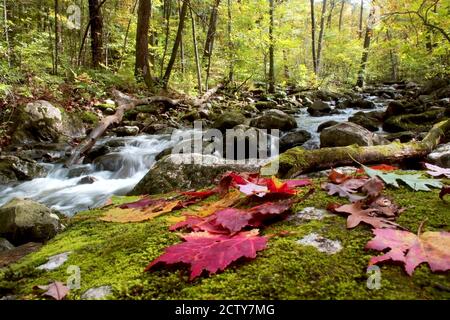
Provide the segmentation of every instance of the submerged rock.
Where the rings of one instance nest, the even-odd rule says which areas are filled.
[[[325,129],[321,132],[320,139],[322,148],[331,147],[337,147],[353,145],[355,144],[359,146],[368,146],[388,144],[390,142],[383,138],[356,124],[349,122],[345,122]]]
[[[340,241],[334,241],[323,237],[316,233],[312,233],[297,241],[298,244],[315,247],[318,251],[332,255],[337,253],[342,250],[342,246]]]
[[[54,237],[63,227],[57,214],[57,212],[39,203],[30,200],[15,198],[0,208],[0,236],[4,237],[9,241],[15,245],[19,245],[29,242],[44,242]]]
[[[228,163],[223,159],[212,155],[190,154],[171,154],[158,161],[155,164],[146,175],[136,186],[129,195],[153,194],[157,194],[179,190],[200,189],[208,186],[214,183],[214,180],[222,174],[228,171],[243,172],[257,172],[262,163],[255,160],[250,160],[240,163],[232,162]]]

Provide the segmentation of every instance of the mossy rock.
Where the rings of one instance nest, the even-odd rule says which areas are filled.
[[[31,180],[34,178],[43,176],[45,172],[45,169],[35,161],[29,159],[25,159],[10,155],[6,155],[4,156],[0,156],[0,184],[4,184],[13,183],[19,181],[27,180]]]
[[[245,116],[240,112],[236,111],[227,111],[217,117],[214,122],[212,126],[212,128],[218,129],[223,131],[227,129],[231,129],[235,127],[236,126],[244,124],[246,120]]]
[[[84,111],[86,112],[82,112],[80,116],[80,119],[84,122],[91,125],[96,124],[97,124],[99,120],[98,116],[94,113],[89,111]]]
[[[436,122],[441,121],[447,119],[444,108],[437,108],[423,113],[417,114],[407,114],[389,117],[383,124],[383,130],[393,133],[401,132],[405,131],[420,132],[424,132],[429,131]]]
[[[67,281],[67,267],[71,265],[79,267],[81,272],[81,289],[72,289],[67,299],[77,300],[91,287],[112,286],[112,299],[150,300],[155,299],[239,299],[247,300],[284,299],[302,300],[307,299],[392,299],[396,300],[425,299],[450,299],[450,278],[447,273],[432,273],[426,264],[421,264],[410,278],[401,266],[393,264],[381,264],[381,289],[372,291],[367,285],[370,275],[367,271],[369,257],[382,253],[364,250],[365,245],[373,237],[370,227],[362,225],[352,230],[346,230],[346,218],[336,215],[320,221],[281,221],[273,224],[262,231],[263,235],[275,235],[270,238],[267,249],[258,253],[255,260],[240,260],[222,272],[209,276],[205,274],[193,281],[188,281],[187,267],[162,267],[146,273],[142,271],[149,263],[163,253],[166,247],[180,242],[180,237],[167,229],[172,223],[167,219],[181,216],[182,210],[146,222],[124,224],[103,222],[98,219],[106,209],[99,209],[80,213],[74,217],[67,230],[58,235],[39,250],[15,264],[0,270],[0,294],[16,295],[20,299],[43,299],[32,287],[54,281]],[[437,190],[430,192],[414,192],[404,187],[397,189],[388,189],[386,193],[407,210],[399,217],[397,223],[415,232],[426,218],[425,230],[448,230],[450,225],[449,216],[444,214],[450,210],[450,205],[439,199]],[[344,249],[333,255],[322,253],[313,247],[297,244],[296,241],[313,232],[330,239],[340,241]],[[325,208],[331,202],[345,203],[342,199],[329,196],[318,187],[311,197],[295,206],[293,212],[297,212],[307,207]],[[72,252],[67,262],[59,268],[46,272],[34,269],[47,261],[48,257],[68,251]],[[116,204],[135,201],[136,197],[113,199]],[[316,179],[315,184],[319,187],[320,181]],[[217,201],[216,197],[208,201]]]

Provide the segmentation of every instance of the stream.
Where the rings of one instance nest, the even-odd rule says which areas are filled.
[[[0,206],[17,197],[30,198],[62,212],[70,216],[81,211],[101,206],[113,195],[126,195],[143,178],[155,161],[156,155],[165,149],[176,144],[169,134],[164,135],[143,135],[122,138],[112,137],[106,137],[98,141],[95,145],[100,146],[107,144],[113,147],[111,152],[103,156],[103,160],[99,163],[79,165],[69,169],[60,164],[42,163],[48,171],[46,177],[34,179],[15,186],[7,186],[0,191]],[[313,137],[303,146],[308,149],[318,148],[320,144],[320,135],[317,131],[319,125],[329,120],[344,121],[356,113],[362,111],[367,112],[385,110],[389,100],[383,100],[374,96],[365,98],[376,102],[377,108],[369,110],[351,109],[340,110],[340,114],[336,114],[319,117],[311,117],[304,108],[295,115],[299,128],[309,131]],[[178,130],[178,134],[184,136],[190,136],[194,130]],[[90,179],[92,183],[80,184],[82,178]]]

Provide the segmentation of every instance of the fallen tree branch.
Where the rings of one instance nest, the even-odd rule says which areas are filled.
[[[450,119],[436,124],[421,142],[414,141],[407,143],[394,142],[387,145],[362,147],[353,145],[345,147],[326,148],[315,150],[305,150],[300,147],[292,149],[281,155],[274,161],[279,161],[279,171],[278,175],[282,178],[291,178],[306,173],[354,164],[353,158],[357,161],[363,164],[376,163],[391,163],[413,158],[421,158],[432,152],[440,142],[445,135],[446,131],[450,130]]]

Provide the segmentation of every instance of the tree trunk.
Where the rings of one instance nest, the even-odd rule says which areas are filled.
[[[358,33],[359,35],[359,39],[363,38],[362,37],[363,31],[363,20],[364,4],[364,0],[361,0],[360,8],[359,25]]]
[[[327,28],[331,28],[332,24],[332,15],[336,4],[336,0],[331,0],[330,5],[330,9],[327,20]]]
[[[311,12],[311,28],[312,48],[312,52],[313,66],[315,74],[317,75],[318,72],[317,67],[316,45],[315,34],[316,36],[316,30],[315,13],[314,0],[310,0]]]
[[[397,81],[398,79],[398,61],[397,56],[395,50],[391,49],[389,51],[391,66],[391,80],[393,81]],[[386,33],[387,40],[391,42],[392,38],[391,34],[389,30],[387,30]]]
[[[183,34],[181,35],[180,46],[180,61],[182,74],[184,75],[185,71],[185,51],[184,47]],[[181,13],[181,7],[179,1],[178,3],[178,8],[179,16]]]
[[[445,135],[445,132],[450,130],[450,119],[437,124],[432,128],[424,139],[420,142],[399,143],[395,142],[388,145],[363,147],[353,146],[344,147],[326,148],[315,150],[305,150],[300,147],[292,149],[283,154],[275,161],[279,161],[279,176],[282,178],[292,178],[304,173],[313,172],[333,168],[355,164],[354,159],[362,164],[379,163],[393,163],[402,161],[408,159],[419,159],[424,157],[433,151]]]
[[[165,41],[163,55],[161,61],[161,68],[160,66],[161,71],[160,73],[161,77],[163,76],[163,72],[165,63],[165,59],[167,54],[170,34],[170,25],[171,5],[171,0],[164,0],[164,7],[163,5],[164,12],[164,16],[166,24],[165,27]]]
[[[275,72],[274,51],[274,38],[273,34],[274,24],[274,0],[269,0],[270,6],[269,14],[270,18],[269,31],[269,77],[269,87],[268,92],[270,93],[274,93],[275,91]]]
[[[209,21],[209,25],[206,39],[204,48],[203,59],[203,64],[207,64],[205,66],[206,71],[205,90],[208,90],[209,81],[211,64],[212,54],[213,50],[218,18],[218,8],[220,4],[220,0],[216,0],[212,8]]]
[[[58,74],[59,56],[59,52],[60,42],[59,38],[60,36],[59,17],[58,18],[59,12],[59,0],[55,0],[54,3],[54,9],[55,29],[54,28],[55,35],[55,42],[54,47],[55,53],[54,57],[55,57],[53,74],[57,75]]]
[[[192,34],[193,42],[196,67],[197,81],[199,95],[200,94],[202,93],[202,83],[201,66],[199,57],[197,39],[196,32],[195,19],[191,7],[190,9],[191,20],[192,28]]]
[[[228,0],[227,7],[228,15],[227,28],[228,40],[229,60],[229,74],[228,78],[230,83],[233,83],[234,79],[234,51],[232,37],[232,0]]]
[[[339,32],[343,31],[342,30],[343,22],[343,17],[344,11],[346,0],[340,0],[342,1],[341,6],[339,18]]]
[[[325,25],[325,18],[326,12],[327,0],[323,0],[322,8],[322,12],[320,24],[320,29],[318,42],[317,55],[317,74],[319,74],[320,73],[321,61],[322,50],[324,33]]]
[[[174,64],[176,60],[177,55],[181,40],[182,34],[184,28],[185,20],[186,15],[189,4],[189,0],[183,0],[183,3],[180,14],[180,20],[179,22],[177,34],[170,59],[165,73],[163,78],[163,82],[164,88],[167,88],[168,84]]]
[[[153,88],[152,81],[151,69],[149,63],[149,23],[151,15],[151,9],[152,5],[151,0],[139,0],[138,12],[138,16],[136,36],[136,45],[135,68],[135,75],[138,80],[142,80],[143,79],[149,89]]]
[[[103,60],[103,21],[101,13],[101,9],[100,0],[89,0],[89,12],[91,31],[91,44],[92,66],[94,68],[98,68]]]
[[[368,63],[370,44],[371,44],[371,40],[373,33],[373,21],[375,12],[373,7],[372,9],[369,16],[367,24],[365,37],[364,41],[363,52],[360,68],[358,75],[358,78],[356,86],[360,87],[364,87],[365,81],[365,76],[367,64]]]
[[[6,0],[3,1],[4,20],[4,29],[5,37],[7,48],[7,57],[8,65],[11,69],[12,64],[11,63],[11,47],[9,39],[8,20],[7,7]]]

